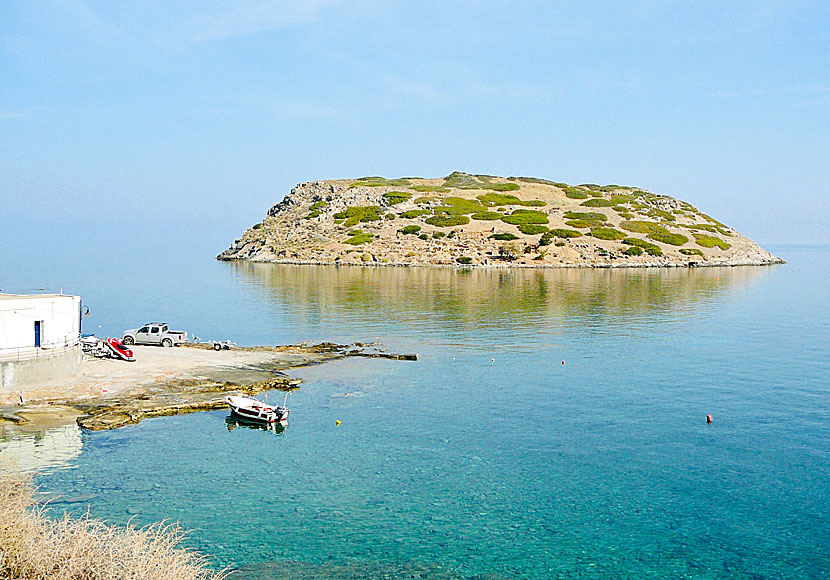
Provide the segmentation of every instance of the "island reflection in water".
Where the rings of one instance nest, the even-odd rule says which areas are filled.
[[[331,329],[342,330],[344,322],[363,330],[388,328],[391,321],[403,328],[417,328],[422,337],[428,324],[435,324],[436,332],[458,330],[505,328],[517,322],[524,327],[581,326],[613,323],[644,316],[651,318],[689,312],[712,303],[719,303],[735,292],[756,283],[771,273],[770,267],[599,269],[475,269],[287,265],[235,262],[230,264],[234,272],[251,290],[275,303],[283,315],[295,324],[318,329],[323,333]]]

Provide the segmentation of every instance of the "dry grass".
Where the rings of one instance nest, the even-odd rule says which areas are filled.
[[[132,526],[114,527],[89,517],[73,518],[66,514],[56,521],[47,517],[48,507],[35,505],[31,478],[4,470],[0,475],[0,578],[14,580],[217,580],[227,577],[225,573],[210,571],[204,558],[195,552],[177,547],[185,534],[178,526],[160,523],[139,529]]]

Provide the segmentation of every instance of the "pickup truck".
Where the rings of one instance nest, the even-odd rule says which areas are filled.
[[[187,332],[181,331],[171,331],[166,323],[148,323],[138,329],[132,329],[124,331],[121,341],[126,345],[140,344],[145,345],[160,345],[166,347],[178,346],[180,344],[188,342]]]

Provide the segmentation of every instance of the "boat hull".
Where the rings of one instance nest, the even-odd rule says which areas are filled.
[[[241,397],[234,397],[230,396],[225,398],[232,414],[249,421],[265,423],[275,423],[286,424],[288,419],[289,412],[287,408],[278,406],[272,406],[258,400]]]

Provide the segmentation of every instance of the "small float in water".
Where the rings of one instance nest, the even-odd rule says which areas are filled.
[[[286,393],[286,398],[282,406],[269,404],[259,400],[251,398],[239,396],[227,396],[225,400],[229,407],[232,413],[246,420],[264,423],[278,423],[282,425],[286,425],[288,420],[289,411],[285,406],[287,399],[288,393]]]
[[[112,357],[132,362],[136,360],[134,352],[118,339],[110,337],[106,339],[105,343],[109,349]]]

